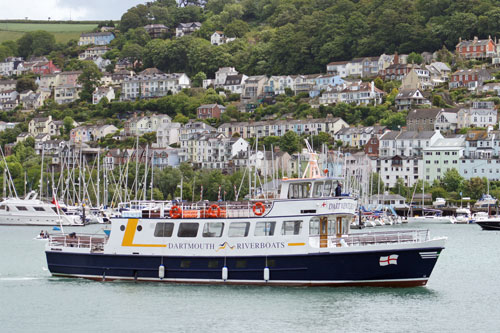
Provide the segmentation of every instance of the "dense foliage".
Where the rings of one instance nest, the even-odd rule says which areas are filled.
[[[439,50],[443,47],[453,50],[459,38],[470,39],[476,36],[484,38],[500,34],[500,0],[459,1],[441,0],[350,1],[342,0],[332,2],[321,0],[306,1],[300,0],[208,0],[203,7],[192,5],[179,7],[174,0],[161,0],[134,7],[123,14],[120,25],[124,40],[117,40],[122,46],[131,40],[144,47],[145,65],[154,66],[166,71],[187,71],[191,76],[201,71],[211,76],[218,67],[232,66],[249,75],[262,74],[289,74],[323,72],[328,61],[345,60],[360,56],[376,56],[384,53],[407,53]],[[141,44],[129,33],[149,23],[161,23],[170,28],[170,37],[179,23],[197,21],[203,22],[202,28],[192,36],[178,39],[154,40]],[[214,47],[209,43],[210,35],[216,30],[222,30],[230,37],[238,37],[236,42]]]

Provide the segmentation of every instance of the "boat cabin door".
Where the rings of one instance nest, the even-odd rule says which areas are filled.
[[[320,248],[324,248],[328,247],[328,218],[325,216],[324,216],[320,218]]]

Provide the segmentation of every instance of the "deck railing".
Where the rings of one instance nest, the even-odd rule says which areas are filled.
[[[165,216],[180,218],[228,218],[249,217],[264,216],[269,212],[272,206],[272,202],[261,201],[264,208],[263,212],[260,208],[256,207],[257,215],[254,211],[254,206],[257,202],[246,201],[248,202],[208,202],[188,204],[181,204],[176,206],[181,210],[174,211],[172,214],[169,212],[165,212]],[[259,211],[263,214],[258,215]]]
[[[104,246],[107,240],[107,236],[88,234],[75,234],[72,233],[68,234],[62,234],[52,235],[49,237],[48,246],[59,247],[87,248],[89,248],[93,252],[101,252],[104,250]]]
[[[428,230],[408,230],[406,231],[390,231],[380,232],[358,233],[353,234],[341,237],[332,236],[328,236],[328,247],[333,247],[366,246],[372,245],[394,243],[394,244],[403,243],[418,243],[430,240],[430,234]],[[311,247],[320,247],[320,235],[309,236]]]

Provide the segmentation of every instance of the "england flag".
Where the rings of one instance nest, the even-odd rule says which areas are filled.
[[[390,265],[392,264],[397,265],[397,263],[398,255],[394,254],[393,255],[385,256],[381,256],[379,262],[380,266],[385,266]]]

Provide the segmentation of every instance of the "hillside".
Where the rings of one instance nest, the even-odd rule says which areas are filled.
[[[97,27],[97,24],[75,23],[31,23],[27,22],[23,23],[13,23],[4,21],[0,23],[0,43],[9,40],[16,40],[22,37],[24,33],[34,31],[43,30],[53,34],[55,36],[56,42],[60,42],[65,43],[72,39],[78,39],[81,33],[84,32],[91,31]]]

